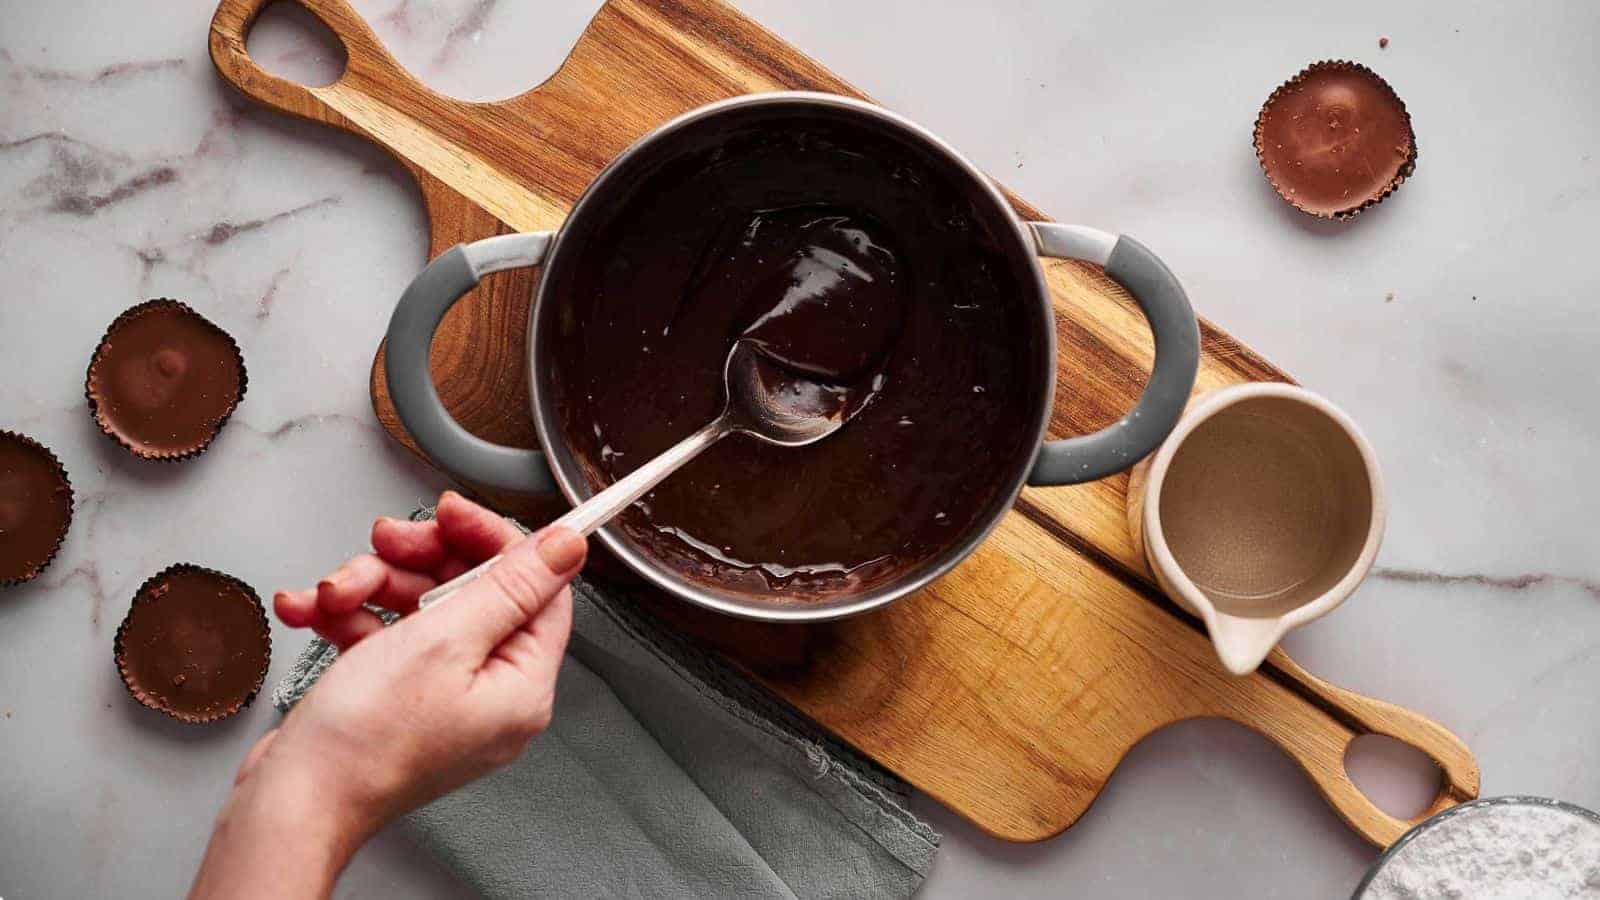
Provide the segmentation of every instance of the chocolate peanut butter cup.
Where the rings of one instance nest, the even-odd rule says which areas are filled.
[[[242,399],[248,380],[239,347],[230,335],[180,301],[156,298],[126,310],[110,325],[91,359],[86,380],[86,393],[91,411],[101,430],[130,452],[148,459],[175,460],[196,456],[207,448]]]
[[[1369,68],[1349,61],[1324,61],[1310,65],[1273,92],[1260,111],[1254,130],[1255,152],[1270,183],[1284,200],[1307,214],[1323,218],[1347,219],[1380,202],[1414,173],[1418,147],[1406,106],[1387,83]]]
[[[179,720],[198,724],[235,715],[254,700],[264,681],[270,660],[271,641],[267,616],[257,593],[238,578],[192,564],[176,564],[150,578],[139,589],[115,636],[114,659],[128,692],[141,704]]]
[[[68,531],[73,512],[73,494],[67,471],[47,447],[22,434],[0,429],[0,587],[16,585],[36,578],[55,557]]]

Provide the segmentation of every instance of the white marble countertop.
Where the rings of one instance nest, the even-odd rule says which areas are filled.
[[[1600,272],[1591,256],[1600,212],[1600,69],[1594,57],[1600,5],[1589,3],[1411,5],[1359,0],[1336,5],[977,2],[740,0],[744,9],[885,103],[925,123],[1055,217],[1133,233],[1165,255],[1202,311],[1353,413],[1379,448],[1393,507],[1378,576],[1337,613],[1289,638],[1290,652],[1322,677],[1426,712],[1465,738],[1482,762],[1484,794],[1534,792],[1600,808],[1600,615],[1599,448]],[[167,563],[189,559],[233,572],[262,589],[308,581],[360,546],[373,515],[406,511],[444,483],[390,444],[371,416],[365,379],[391,304],[423,259],[424,225],[416,191],[384,155],[349,138],[250,108],[218,83],[204,50],[211,0],[138,5],[0,0],[0,423],[48,442],[69,466],[80,500],[69,544],[43,580],[0,597],[0,897],[173,896],[186,885],[238,757],[278,716],[264,700],[231,722],[202,730],[172,726],[128,702],[110,662],[112,635],[137,584]],[[1339,822],[1295,767],[1263,740],[1228,724],[1196,722],[1164,730],[1135,749],[1082,822],[1057,840],[1021,847],[990,840],[930,802],[923,806],[946,840],[925,897],[1342,897],[1375,855]],[[158,294],[188,299],[240,339],[252,374],[248,399],[208,455],[181,468],[138,465],[94,431],[83,405],[82,380],[92,343],[119,310]],[[1305,220],[1274,198],[1256,167],[1248,137],[1260,100],[1306,61],[1350,57],[1375,66],[1409,102],[1420,140],[1419,174],[1388,202],[1345,228]],[[440,90],[479,100],[514,94],[550,73],[596,6],[596,1],[355,0],[403,62]],[[340,897],[454,897],[450,876],[388,834],[355,860]],[[1358,773],[1391,803],[1417,792],[1415,781],[1368,764]],[[314,66],[316,59],[263,31],[256,51],[273,66]],[[271,680],[283,675],[305,637],[277,628]]]

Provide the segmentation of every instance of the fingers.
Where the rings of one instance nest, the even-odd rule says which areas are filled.
[[[342,651],[383,628],[382,620],[361,603],[370,602],[404,613],[415,609],[419,595],[435,583],[430,579],[410,573],[400,572],[392,576],[379,568],[376,577],[382,579],[370,595],[363,594],[353,580],[323,581],[316,589],[278,592],[274,597],[274,609],[280,620],[292,627],[310,628]],[[372,578],[370,565],[357,565],[345,579]]]
[[[452,559],[441,565],[435,572],[436,579],[441,585],[463,574],[474,567],[460,560]]]
[[[280,620],[292,627],[309,627],[342,650],[381,629],[381,619],[363,605],[371,604],[405,614],[415,610],[421,595],[437,583],[430,577],[395,566],[371,554],[362,554],[346,562],[311,590],[278,592],[274,598],[274,609]]]
[[[317,593],[314,589],[305,591],[279,591],[274,596],[274,612],[285,625],[296,628],[312,627],[318,619]]]
[[[375,524],[372,535],[372,544],[378,556],[388,563],[402,568],[431,574],[437,583],[448,581],[471,568],[476,562],[468,563],[445,543],[438,522],[433,520],[418,522],[381,518]]]
[[[520,539],[523,534],[506,519],[454,493],[446,491],[441,497],[434,522],[408,522],[382,517],[373,526],[371,537],[375,553],[352,557],[310,591],[280,591],[274,598],[274,610],[286,625],[310,628],[343,650],[383,627],[380,619],[363,605],[377,605],[404,615],[414,611],[422,594]],[[530,594],[525,598],[510,598],[504,614],[504,634],[521,624],[566,580],[559,579],[541,593]],[[581,565],[583,549],[580,545],[573,571]],[[498,639],[478,650],[486,655]]]
[[[429,615],[438,614],[431,624],[440,633],[461,641],[464,649],[484,660],[507,638],[530,623],[549,602],[556,597],[580,569],[587,555],[587,541],[572,531],[563,528],[547,530],[508,547],[497,564],[450,599],[429,610]]]
[[[476,564],[501,552],[509,545],[525,537],[518,528],[500,515],[468,500],[455,492],[447,491],[441,495],[435,514],[442,542],[453,552],[472,564]]]
[[[364,639],[381,631],[384,626],[382,620],[374,613],[364,608],[359,608],[352,612],[338,617],[320,618],[312,627],[318,635],[342,651],[347,649]]]
[[[381,619],[367,608],[357,606],[354,610],[337,614],[326,613],[319,607],[319,593],[317,589],[297,591],[280,591],[274,597],[274,612],[286,625],[299,628],[312,628],[319,636],[343,650],[383,628]]]
[[[433,572],[453,557],[450,549],[443,541],[437,521],[406,521],[382,516],[374,524],[370,539],[374,551],[387,562],[416,571]]]
[[[371,543],[378,556],[391,564],[416,571],[430,572],[443,581],[498,553],[508,544],[523,537],[522,532],[500,516],[448,490],[441,495],[434,520],[415,522],[384,517],[376,520],[371,535]]]
[[[320,582],[317,589],[317,604],[321,615],[331,617],[345,615],[369,603],[404,614],[415,610],[420,595],[436,585],[433,578],[392,564],[372,554],[362,554],[351,559]]]

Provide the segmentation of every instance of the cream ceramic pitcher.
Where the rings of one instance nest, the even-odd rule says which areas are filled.
[[[1374,451],[1350,417],[1319,396],[1293,385],[1258,383],[1224,388],[1201,397],[1185,414],[1158,451],[1134,470],[1128,490],[1130,528],[1157,581],[1168,596],[1203,620],[1224,666],[1235,675],[1251,674],[1287,631],[1328,613],[1353,592],[1372,567],[1386,522],[1383,487]]]

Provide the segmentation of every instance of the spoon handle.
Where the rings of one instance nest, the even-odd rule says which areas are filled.
[[[564,527],[586,537],[624,510],[662,481],[731,431],[726,417],[719,417],[621,479],[584,501],[554,522],[548,527]],[[480,577],[502,558],[498,554],[466,572],[424,593],[419,600],[419,610],[439,601]]]

